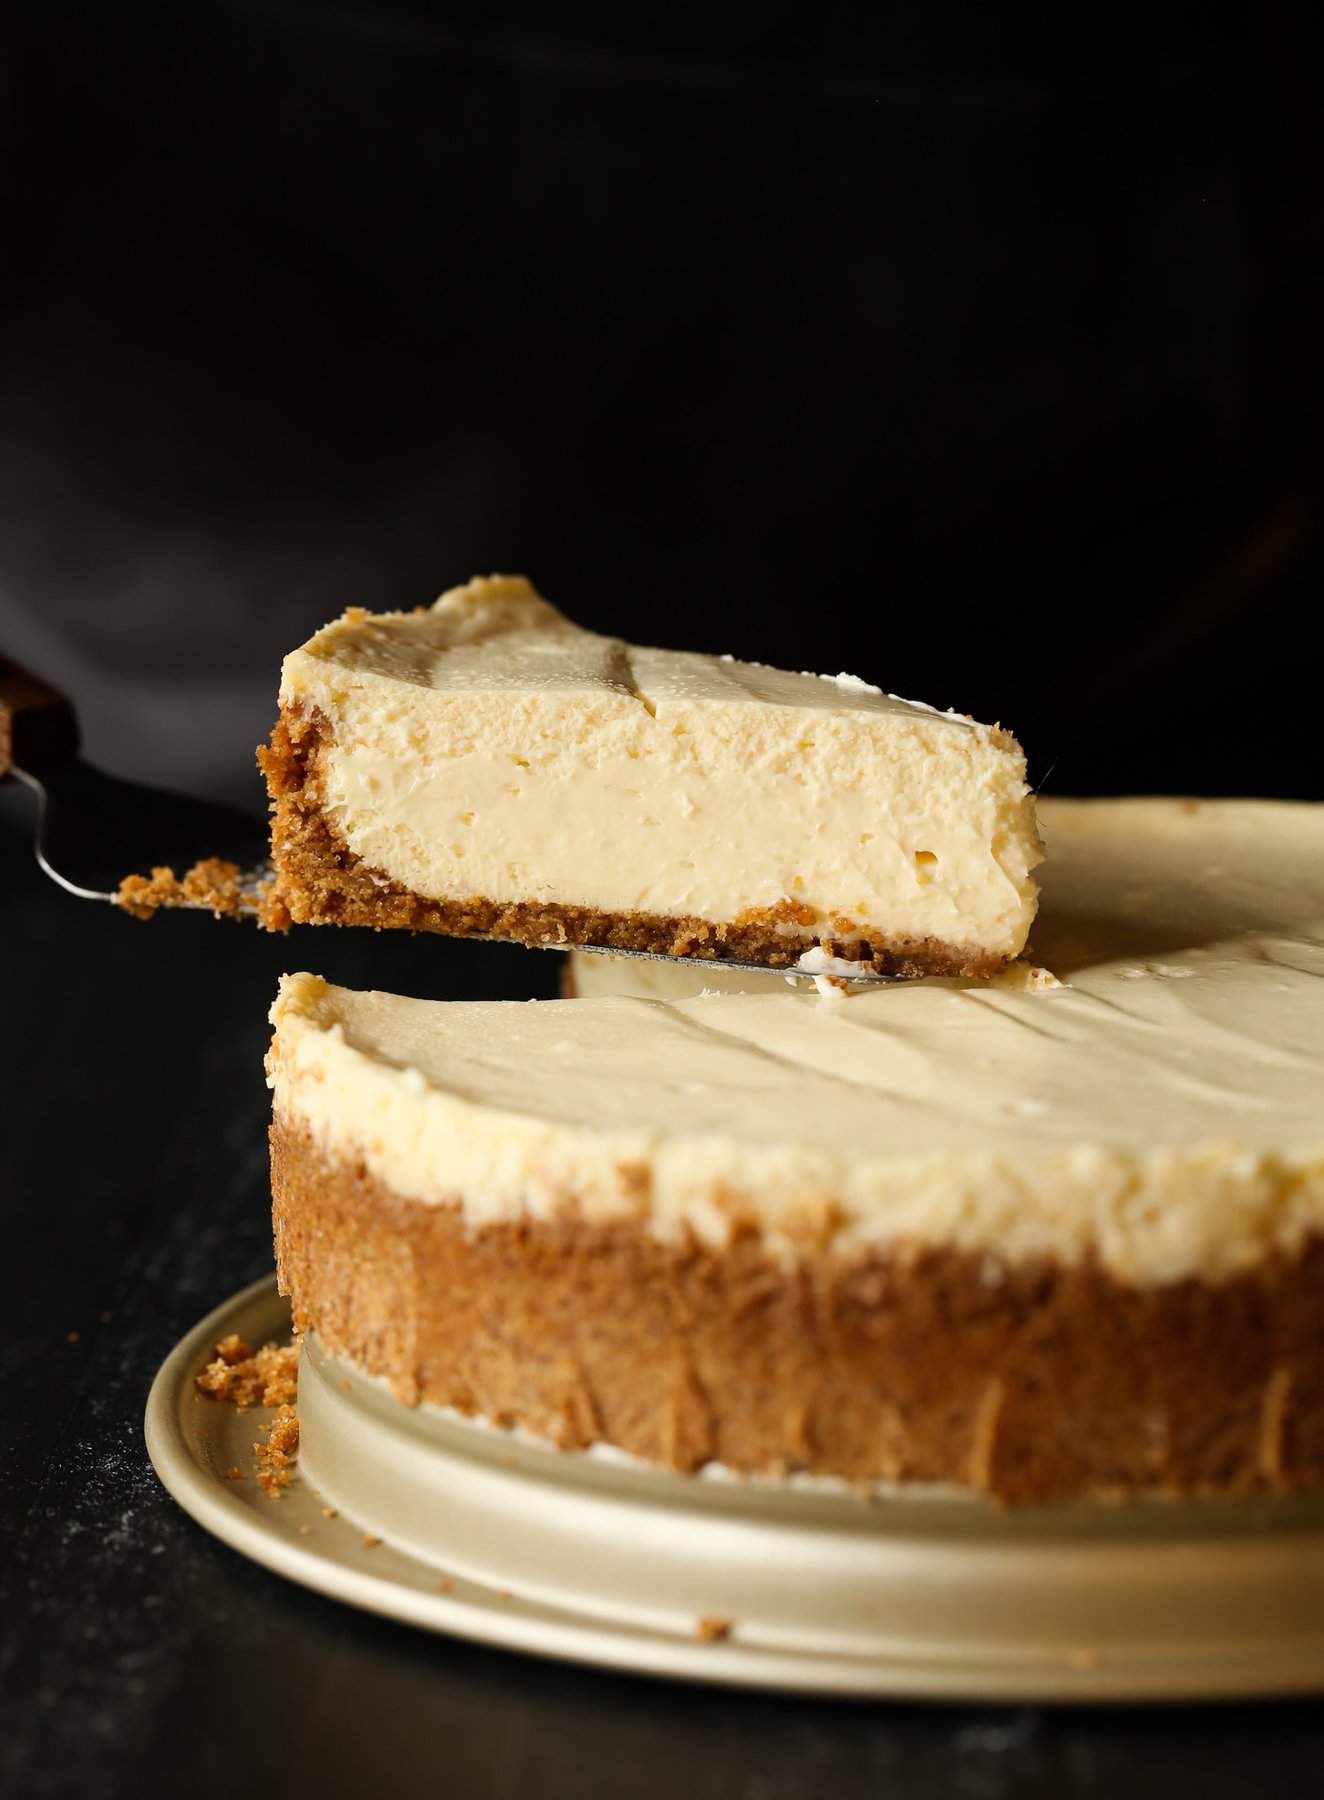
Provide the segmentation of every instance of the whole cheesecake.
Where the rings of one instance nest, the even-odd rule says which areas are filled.
[[[300,1326],[393,1387],[403,1402],[436,1402],[578,1448],[604,1443],[683,1472],[712,1463],[768,1476],[796,1470],[858,1482],[943,1483],[1012,1501],[1096,1494],[1228,1493],[1324,1486],[1324,809],[1275,802],[1047,802],[1042,815],[1050,852],[1035,949],[1061,985],[926,981],[849,997],[782,992],[669,995],[656,989],[540,1003],[441,1004],[337,989],[309,974],[285,977],[273,1011],[273,1197],[278,1270]],[[613,976],[628,991],[641,977],[619,960]]]
[[[880,973],[988,975],[1021,951],[1034,913],[1039,845],[1020,746],[1004,730],[889,696],[853,677],[792,674],[720,657],[639,648],[575,627],[520,578],[477,580],[412,613],[348,613],[285,659],[273,743],[259,754],[272,793],[275,882],[267,920],[415,928],[559,944],[585,943],[786,966],[816,947]]]

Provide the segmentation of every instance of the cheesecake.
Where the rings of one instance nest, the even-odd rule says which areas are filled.
[[[800,1473],[858,1483],[939,1484],[1011,1502],[1097,1495],[1223,1494],[1324,1487],[1324,808],[1287,803],[1132,800],[1046,803],[1042,818],[1049,851],[1036,951],[1057,980],[992,986],[946,976],[863,993],[630,991],[642,977],[617,961],[620,991],[556,1002],[440,1003],[333,987],[310,973],[284,977],[272,1016],[272,1188],[278,1272],[298,1325],[410,1403],[427,1402],[535,1433],[570,1451],[605,1445],[680,1472]]]
[[[795,674],[723,657],[637,647],[575,626],[519,578],[478,579],[411,613],[348,612],[285,659],[272,743],[258,753],[271,792],[274,882],[266,921],[401,927],[559,945],[582,943],[786,967],[816,948],[879,974],[988,976],[1022,951],[1035,911],[1040,848],[1022,750],[1006,730],[891,696],[850,675]]]

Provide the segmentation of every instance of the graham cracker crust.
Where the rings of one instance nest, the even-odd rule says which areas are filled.
[[[420,896],[360,860],[322,810],[321,763],[333,733],[323,714],[296,704],[282,707],[269,746],[258,747],[257,758],[272,800],[272,853],[277,879],[265,899],[263,922],[271,929],[286,929],[291,922],[369,926],[505,939],[537,946],[591,945],[701,959],[724,958],[784,969],[812,946],[859,965],[861,972],[909,977],[941,975],[981,980],[997,973],[1009,959],[975,945],[950,944],[937,939],[854,935],[859,929],[848,917],[825,919],[805,904],[786,898],[774,906],[748,909],[730,922],[534,901],[499,902],[479,896],[439,899]]]
[[[262,903],[258,894],[246,891],[243,884],[243,872],[237,863],[217,858],[207,858],[197,862],[179,878],[169,866],[154,866],[149,877],[138,874],[126,876],[120,883],[115,896],[118,904],[134,918],[149,920],[162,908],[206,909],[221,917],[262,912]]]
[[[570,1450],[602,1442],[681,1472],[714,1460],[746,1473],[812,1472],[858,1482],[947,1482],[1010,1504],[1093,1494],[1238,1494],[1324,1488],[1324,1237],[1216,1286],[1193,1280],[1145,1289],[1121,1282],[1096,1264],[1066,1265],[1047,1257],[1007,1266],[970,1252],[902,1244],[848,1257],[815,1250],[789,1270],[766,1254],[756,1230],[740,1230],[726,1248],[655,1240],[636,1220],[596,1226],[574,1216],[467,1227],[459,1203],[430,1206],[396,1195],[355,1162],[327,1160],[305,1128],[275,1120],[271,1136],[274,1227],[280,1290],[292,1298],[297,1329],[313,1327],[330,1350],[387,1379],[404,1403],[426,1400],[535,1432]]]

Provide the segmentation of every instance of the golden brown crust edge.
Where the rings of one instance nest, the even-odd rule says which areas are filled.
[[[272,801],[272,851],[277,877],[262,920],[271,929],[285,929],[291,922],[397,928],[508,939],[531,945],[595,945],[701,959],[729,958],[776,968],[789,967],[812,945],[859,965],[862,972],[913,977],[939,975],[978,979],[995,975],[1009,959],[978,946],[950,944],[939,940],[846,936],[859,928],[848,918],[825,920],[807,906],[788,898],[771,908],[751,908],[731,922],[537,902],[500,903],[481,897],[437,901],[417,894],[360,861],[322,811],[320,769],[331,731],[320,713],[297,704],[282,707],[270,744],[256,752]],[[788,940],[786,925],[799,926],[798,934]]]
[[[356,1163],[327,1161],[306,1131],[275,1120],[272,1131],[273,1218],[281,1289],[330,1350],[389,1380],[403,1401],[428,1400],[537,1433],[568,1449],[603,1442],[679,1471],[715,1460],[744,1472],[810,1471],[855,1481],[948,1482],[1011,1503],[1096,1493],[1239,1493],[1324,1488],[1324,1239],[1215,1287],[1194,1281],[1143,1289],[1121,1283],[1095,1265],[1001,1264],[958,1250],[901,1246],[848,1258],[815,1252],[789,1271],[769,1257],[752,1231],[718,1251],[691,1240],[664,1244],[633,1221],[596,1226],[572,1217],[467,1228],[459,1206],[403,1200]]]

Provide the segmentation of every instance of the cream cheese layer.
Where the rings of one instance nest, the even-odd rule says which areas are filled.
[[[1003,1262],[1045,1253],[1070,1262],[1093,1255],[1120,1278],[1142,1283],[1228,1276],[1324,1228],[1324,809],[1273,802],[1054,802],[1043,809],[1051,856],[1036,951],[1064,983],[1038,991],[933,980],[828,1001],[788,992],[673,999],[618,997],[535,1003],[436,1003],[337,989],[306,973],[281,982],[269,1071],[279,1114],[310,1129],[328,1155],[360,1157],[386,1186],[425,1203],[460,1202],[474,1223],[573,1211],[592,1220],[635,1218],[663,1237],[687,1230],[720,1245],[740,1218],[756,1223],[779,1254],[886,1244],[949,1245],[986,1252],[992,1282]]]
[[[534,902],[732,923],[744,912],[792,903],[812,909],[831,936],[937,940],[1010,958],[1022,948],[1034,913],[1040,850],[1021,749],[1006,732],[886,695],[851,677],[802,676],[723,658],[635,647],[573,626],[520,578],[478,580],[411,614],[347,613],[284,661],[281,701],[317,709],[333,733],[322,767],[323,807],[348,847],[369,866],[425,898]],[[791,937],[816,934],[788,922]]]

